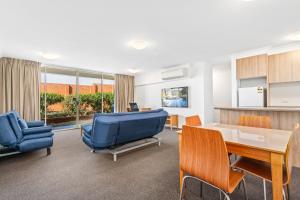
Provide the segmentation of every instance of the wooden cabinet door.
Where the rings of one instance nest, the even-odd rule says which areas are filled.
[[[291,82],[296,81],[300,81],[300,51],[292,51],[292,52],[270,55],[268,59],[269,61],[269,71],[268,73],[269,77],[269,81],[270,83]]]
[[[262,77],[267,76],[268,58],[266,54],[262,55],[260,55],[249,57],[239,59],[238,58],[236,62],[237,68],[237,79],[244,79],[251,78]]]

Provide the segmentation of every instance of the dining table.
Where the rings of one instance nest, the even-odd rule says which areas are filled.
[[[282,130],[261,128],[241,126],[224,124],[214,123],[209,124],[205,124],[198,127],[216,130],[220,131],[227,147],[227,151],[233,154],[258,160],[270,163],[272,171],[272,186],[273,200],[282,200],[283,196],[283,170],[284,158],[286,153],[289,140],[293,132],[288,130]],[[181,139],[185,133],[181,130],[178,130],[179,148],[179,156],[181,149]],[[180,170],[179,177],[180,175],[180,188],[181,188],[184,172],[179,166]],[[180,161],[180,155],[179,157],[179,163]]]

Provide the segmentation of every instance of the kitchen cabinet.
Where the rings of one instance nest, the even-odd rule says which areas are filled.
[[[261,77],[265,77],[267,76],[268,62],[268,58],[267,54],[262,54],[264,55],[260,55],[242,58],[236,60],[237,74],[237,80],[244,79]]]
[[[278,54],[271,55],[268,57],[269,67],[268,73],[269,77],[269,83],[274,83],[291,82],[300,81],[300,50],[296,51],[294,51]]]

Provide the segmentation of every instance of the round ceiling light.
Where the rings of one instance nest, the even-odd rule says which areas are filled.
[[[51,60],[57,59],[61,57],[60,55],[52,53],[40,53],[41,56],[46,59]]]
[[[135,41],[131,41],[129,44],[130,46],[138,50],[141,50],[146,48],[150,45],[149,44],[147,41],[141,40],[133,40]]]
[[[300,41],[300,31],[295,33],[294,33],[287,36],[286,38],[287,40],[296,41]]]
[[[139,72],[141,72],[141,70],[140,69],[132,68],[127,70],[129,71],[129,72],[133,74],[135,74]]]

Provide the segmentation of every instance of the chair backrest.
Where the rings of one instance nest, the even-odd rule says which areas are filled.
[[[287,172],[287,178],[286,183],[289,183],[291,179],[293,165],[294,163],[294,156],[297,156],[296,152],[297,144],[297,137],[299,137],[300,133],[300,125],[297,123],[294,128],[293,131],[293,133],[290,138],[289,141],[287,148],[285,159],[285,165]]]
[[[259,128],[272,128],[271,121],[270,117],[268,116],[240,116],[238,124],[242,126],[256,127]]]
[[[132,112],[136,112],[139,111],[139,108],[136,102],[131,102],[133,103],[129,103],[130,107],[130,111]]]
[[[183,126],[182,138],[181,145],[180,163],[180,167],[183,171],[187,173],[211,184],[227,192],[229,188],[229,179],[230,167],[227,149],[224,141],[222,136],[220,132],[216,130],[212,130],[198,127],[187,126]]]
[[[23,137],[23,133],[21,128],[18,122],[18,119],[15,113],[9,112],[7,115],[8,118],[10,122],[12,128],[17,138],[18,143],[19,142],[21,141]]]
[[[6,113],[2,115],[0,115],[0,144],[6,147],[15,147],[17,143],[17,138],[12,128]]]
[[[201,126],[202,122],[201,124],[201,120],[199,116],[198,115],[194,115],[192,116],[186,117],[185,119],[186,125],[191,126]]]

